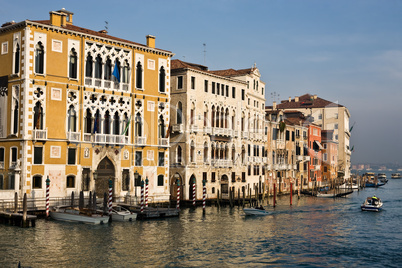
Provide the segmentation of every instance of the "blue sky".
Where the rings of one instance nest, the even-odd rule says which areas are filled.
[[[375,163],[402,163],[402,0],[339,0],[335,1],[315,0],[261,0],[251,1],[242,0],[163,1],[159,0],[137,1],[7,1],[1,2],[0,23],[13,20],[17,22],[25,19],[36,20],[48,19],[49,11],[64,8],[74,13],[73,24],[98,31],[104,28],[107,20],[109,34],[140,43],[145,43],[145,36],[151,34],[156,36],[156,46],[173,52],[178,59],[207,65],[211,70],[231,68],[238,69],[251,67],[255,62],[267,86],[267,104],[271,106],[273,99],[270,93],[275,92],[281,100],[309,93],[347,106],[351,113],[351,125],[356,122],[352,133],[351,144],[355,149],[352,155],[352,163],[368,162]],[[204,42],[207,46],[204,62]]]

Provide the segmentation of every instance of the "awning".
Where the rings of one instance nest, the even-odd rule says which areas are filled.
[[[324,150],[324,148],[321,144],[320,142],[316,141],[313,142],[316,144],[316,147],[317,145],[320,150]]]

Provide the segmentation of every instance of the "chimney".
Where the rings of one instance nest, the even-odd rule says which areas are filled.
[[[290,103],[291,101],[291,97],[290,96],[288,100],[289,100]]]
[[[147,45],[148,47],[155,48],[155,36],[149,35],[146,36]]]
[[[316,94],[313,96],[315,100],[316,98],[317,100],[317,95]]]
[[[105,29],[103,30],[98,31],[98,32],[103,34],[107,34],[109,32]]]
[[[276,110],[276,101],[274,101],[273,104],[273,110]]]
[[[299,97],[295,97],[295,102],[299,102]]]
[[[67,15],[58,12],[52,11],[50,13],[49,11],[50,17],[50,21],[51,25],[59,27],[64,26],[65,26],[66,16]]]

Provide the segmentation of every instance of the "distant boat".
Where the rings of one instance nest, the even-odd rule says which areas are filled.
[[[55,220],[56,220],[85,223],[92,224],[104,224],[109,222],[109,217],[97,212],[82,210],[69,206],[58,206],[53,208],[50,212],[50,217]]]
[[[336,192],[318,192],[316,196],[316,197],[325,198],[333,198],[346,196],[353,193],[353,190],[349,191],[342,191],[338,193]]]
[[[400,173],[392,173],[391,176],[392,179],[400,179],[402,177]]]
[[[364,211],[372,211],[377,212],[381,210],[383,205],[383,204],[380,198],[374,196],[372,197],[367,197],[367,198],[363,204],[361,206],[361,210]]]
[[[262,216],[272,214],[264,209],[254,208],[244,208],[243,210],[247,216]]]
[[[380,182],[376,182],[368,181],[365,183],[365,187],[372,188],[374,188],[382,186],[386,184],[387,183]]]

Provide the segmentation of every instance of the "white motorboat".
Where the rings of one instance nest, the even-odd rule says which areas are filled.
[[[391,176],[392,179],[398,179],[402,178],[401,174],[399,173],[392,173]]]
[[[101,214],[102,213],[95,212],[88,210],[79,210],[78,208],[74,208],[70,206],[58,206],[53,208],[50,212],[50,217],[55,220],[78,222],[92,224],[104,224],[109,222],[109,216]]]
[[[271,214],[271,213],[262,208],[244,208],[243,211],[244,211],[246,215],[251,216],[262,216]]]
[[[364,211],[372,211],[377,212],[381,210],[383,205],[381,199],[375,196],[371,197],[367,197],[367,198],[363,204],[361,206],[361,210]]]
[[[340,184],[339,189],[347,189],[358,190],[358,186],[355,184],[345,183],[341,185]]]
[[[112,216],[112,221],[135,221],[137,217],[137,214],[132,212],[129,210],[123,207],[119,206],[113,206],[112,209],[111,218]]]

